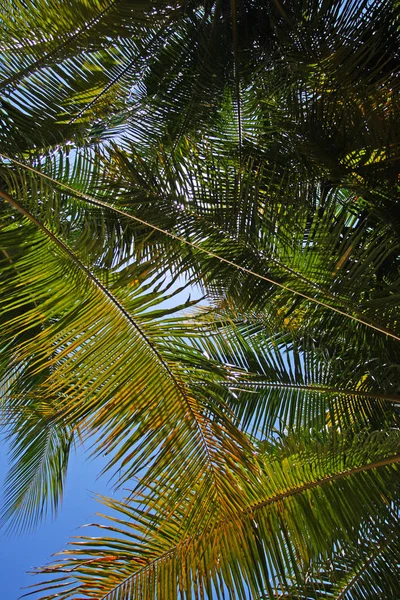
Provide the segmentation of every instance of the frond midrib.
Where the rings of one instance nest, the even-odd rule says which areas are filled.
[[[400,396],[392,394],[384,394],[364,391],[357,389],[343,388],[314,384],[301,384],[266,381],[260,380],[258,381],[239,381],[232,384],[226,384],[226,382],[219,382],[223,385],[229,385],[229,389],[240,391],[248,391],[246,390],[240,390],[239,386],[248,387],[256,386],[260,388],[291,389],[296,390],[301,390],[319,393],[337,394],[375,399],[392,402],[396,404],[400,404]]]

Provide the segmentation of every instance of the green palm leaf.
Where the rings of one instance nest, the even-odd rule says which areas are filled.
[[[238,484],[245,499],[243,508],[233,513],[206,513],[201,529],[197,523],[182,537],[182,521],[187,519],[187,511],[192,503],[209,502],[194,494],[181,500],[182,504],[168,515],[153,515],[151,501],[147,499],[144,508],[103,498],[103,503],[114,510],[110,524],[100,526],[111,534],[106,538],[80,537],[64,555],[63,561],[43,570],[54,574],[54,582],[42,587],[36,593],[50,592],[43,599],[52,598],[52,586],[60,598],[71,598],[83,593],[111,600],[135,597],[152,598],[200,598],[234,598],[275,597],[275,587],[290,591],[293,579],[300,590],[306,585],[308,568],[338,543],[351,547],[369,527],[370,515],[379,512],[383,521],[387,518],[394,524],[390,500],[397,484],[392,483],[398,461],[398,432],[382,432],[348,438],[334,435],[323,441],[289,438],[276,445],[271,444],[265,455],[261,455],[260,471],[254,478],[244,472]]]
[[[226,292],[224,280],[220,283],[216,278],[214,265],[218,265],[218,279],[221,279],[221,262],[228,266],[226,278],[232,282],[232,266],[238,270],[240,276],[243,272],[250,276],[243,281],[239,278],[228,289],[228,293],[237,303],[239,295],[234,296],[233,287],[240,291],[240,296],[245,302],[244,306],[248,309],[249,286],[254,286],[254,276],[258,281],[260,299],[264,305],[270,295],[274,311],[289,315],[295,309],[298,295],[308,301],[303,307],[307,309],[308,302],[312,315],[315,305],[326,307],[328,311],[333,311],[396,338],[396,334],[374,320],[376,312],[387,306],[385,317],[394,327],[397,321],[397,313],[392,306],[397,297],[393,295],[394,283],[387,285],[386,295],[378,286],[376,297],[368,290],[368,294],[364,293],[363,285],[370,287],[371,278],[388,255],[393,252],[393,243],[382,246],[383,231],[376,230],[373,238],[364,240],[366,233],[372,234],[368,220],[351,232],[351,224],[360,220],[341,207],[334,196],[321,227],[321,206],[315,213],[313,222],[305,211],[299,223],[291,224],[297,229],[298,237],[287,254],[288,248],[283,245],[285,256],[279,255],[278,239],[276,235],[273,250],[257,241],[258,248],[254,250],[252,240],[244,244],[241,256],[237,259],[239,241],[228,229],[226,237],[221,239],[221,230],[203,218],[199,221],[197,215],[186,211],[178,216],[175,209],[171,216],[169,205],[166,205],[168,225],[158,219],[154,223],[154,211],[147,197],[146,203],[150,208],[152,221],[130,215],[130,219],[143,224],[147,224],[171,237],[187,244],[209,257],[204,268],[208,269],[207,278],[220,295]],[[156,180],[153,184],[146,181],[147,171],[140,176],[140,200],[143,193],[154,197],[162,183]],[[353,246],[359,246],[361,241],[362,259],[354,257],[344,273],[343,264]],[[173,172],[173,179],[169,178],[163,186],[164,190],[183,183],[182,173]],[[343,253],[326,265],[328,250],[334,244]],[[337,224],[332,233],[325,228],[331,227],[331,218],[339,209],[343,213],[335,216]],[[171,231],[171,218],[175,223],[178,218],[181,231]],[[270,215],[274,220],[267,224],[266,235],[276,224],[276,215]],[[342,290],[348,281],[350,287],[346,295],[338,293],[338,284]],[[172,189],[172,198],[175,202],[181,199],[181,193],[174,194]],[[207,237],[200,245],[196,240],[201,235]],[[92,197],[88,201],[99,205],[103,204]],[[352,283],[358,278],[357,295]],[[193,197],[193,189],[187,189],[188,198]],[[343,228],[346,233],[345,244],[341,240]],[[137,187],[138,174],[133,173],[134,180]],[[360,307],[361,302],[367,309],[367,315]],[[222,217],[227,206],[222,204]],[[218,182],[214,173],[213,186]],[[307,313],[301,312],[301,318],[305,318]],[[314,252],[316,243],[319,256]],[[353,311],[348,311],[349,302]],[[195,191],[194,202],[198,202]]]
[[[162,472],[167,488],[171,483],[167,474],[170,468],[175,484],[184,488],[200,478],[211,494],[219,497],[222,492],[215,480],[223,476],[224,447],[230,444],[230,451],[244,457],[251,447],[243,436],[215,404],[215,414],[210,412],[215,403],[206,391],[195,396],[190,388],[199,376],[194,367],[202,362],[200,353],[188,348],[184,351],[184,342],[177,340],[183,359],[174,354],[167,332],[169,325],[165,320],[157,321],[164,313],[146,313],[146,308],[154,303],[154,294],[135,297],[131,290],[132,271],[122,287],[116,281],[111,292],[98,276],[87,268],[75,252],[15,201],[8,197],[9,202],[26,216],[31,223],[9,221],[2,231],[4,248],[18,241],[19,257],[14,250],[6,253],[4,272],[7,277],[3,282],[3,364],[5,384],[9,389],[11,408],[16,401],[23,407],[28,388],[34,385],[35,403],[48,404],[48,398],[56,398],[54,421],[97,436],[97,452],[110,453],[110,466],[121,464],[119,480],[124,482],[145,467],[150,470],[146,476],[148,481],[157,480]],[[224,374],[220,367],[208,364],[209,377]],[[21,433],[25,444],[30,444],[29,432]],[[5,344],[8,339],[13,339],[12,347]],[[32,223],[38,231],[32,230]]]

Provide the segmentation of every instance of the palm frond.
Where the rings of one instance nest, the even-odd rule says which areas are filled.
[[[203,527],[196,531],[197,521],[190,535],[182,537],[181,523],[190,504],[209,500],[192,495],[181,500],[182,504],[167,516],[154,514],[148,498],[144,508],[103,498],[103,503],[114,511],[109,524],[100,526],[108,538],[78,537],[62,561],[44,569],[44,574],[52,573],[55,579],[31,593],[47,593],[42,600],[55,597],[51,590],[65,599],[84,593],[109,600],[124,600],[131,597],[154,598],[237,598],[276,597],[274,589],[290,590],[294,580],[300,591],[307,583],[308,567],[325,555],[333,545],[352,546],[371,522],[370,515],[378,511],[383,521],[394,523],[392,510],[390,506],[398,458],[398,433],[382,431],[347,439],[336,434],[318,442],[288,438],[279,444],[271,444],[262,459],[261,471],[253,478],[244,472],[238,484],[245,499],[245,508],[223,518],[207,514]]]
[[[399,3],[388,0],[178,1],[72,0],[68,3],[17,1],[4,2],[0,68],[0,156],[0,376],[1,412],[11,444],[11,466],[3,514],[14,527],[30,526],[60,503],[69,451],[77,437],[90,438],[94,453],[105,453],[116,482],[133,488],[123,503],[102,499],[114,512],[104,529],[108,538],[80,538],[62,561],[47,569],[55,579],[32,592],[50,598],[150,599],[365,598],[367,588],[389,599],[395,588],[393,575],[398,546],[393,534],[398,523],[399,317],[400,280],[398,183],[399,161]],[[196,302],[174,300],[191,283],[199,284],[209,305],[184,315]]]
[[[4,496],[1,519],[9,531],[22,530],[35,527],[37,523],[45,517],[48,509],[55,515],[62,500],[69,457],[74,437],[69,428],[63,427],[62,423],[52,423],[51,407],[50,403],[46,405],[31,401],[33,408],[29,411],[29,405],[18,410],[14,403],[13,410],[7,409],[2,411],[7,414],[8,427],[11,431],[10,440],[11,449],[9,458],[11,466],[4,484]],[[42,414],[37,412],[42,408]]]
[[[195,363],[202,365],[201,354],[194,349],[180,352],[185,359],[176,358],[167,335],[168,321],[161,319],[164,311],[146,313],[147,297],[131,286],[133,271],[128,269],[129,277],[115,280],[111,292],[101,280],[101,272],[97,275],[86,267],[76,253],[14,200],[9,199],[11,205],[19,209],[31,224],[11,218],[2,231],[2,244],[8,251],[5,259],[2,297],[3,325],[3,379],[13,403],[18,396],[21,404],[34,377],[36,404],[53,397],[56,406],[55,423],[60,422],[97,438],[97,452],[110,453],[109,466],[120,465],[119,482],[125,481],[146,467],[148,481],[157,480],[162,472],[166,488],[172,483],[167,475],[169,468],[176,485],[184,488],[200,478],[209,494],[222,499],[220,485],[216,480],[222,478],[225,462],[224,447],[246,460],[251,460],[251,446],[244,436],[232,425],[207,392],[194,396],[191,387],[196,374]],[[208,364],[209,377],[224,374],[219,366]],[[154,305],[154,294],[149,293],[148,306]],[[13,339],[12,346],[6,344],[8,339]],[[30,443],[27,434],[23,443]]]

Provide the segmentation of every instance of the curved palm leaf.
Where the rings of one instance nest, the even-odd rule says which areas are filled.
[[[29,412],[29,407],[24,406],[19,412],[19,417],[16,421],[17,408],[13,405],[13,410],[4,410],[13,414],[6,420],[12,423],[10,434],[10,459],[11,467],[5,481],[4,490],[3,511],[1,516],[2,524],[7,523],[10,530],[19,530],[34,527],[44,516],[49,508],[55,514],[62,499],[70,452],[73,441],[73,436],[69,428],[64,427],[62,423],[53,423],[51,414],[48,406],[42,406],[43,414],[37,413],[41,406],[36,402],[32,402],[34,406]]]
[[[112,284],[112,292],[101,280],[101,272],[97,275],[86,267],[76,253],[14,200],[2,193],[32,224],[18,220],[11,214],[2,231],[2,244],[6,251],[2,289],[3,315],[2,342],[4,350],[2,358],[3,380],[8,387],[11,405],[24,406],[24,399],[33,383],[36,403],[47,405],[50,397],[55,406],[54,421],[97,437],[97,451],[110,453],[110,466],[120,464],[119,481],[124,481],[147,467],[146,481],[157,480],[162,472],[166,488],[172,483],[167,473],[170,468],[174,484],[183,488],[201,479],[208,493],[225,502],[226,497],[216,480],[223,477],[226,446],[238,459],[250,460],[250,446],[243,435],[229,421],[206,390],[194,396],[191,387],[204,372],[200,353],[184,345],[184,330],[174,346],[182,350],[175,355],[168,329],[168,322],[159,318],[166,312],[152,313],[145,310],[154,303],[154,294],[141,296],[131,269]],[[208,363],[206,377],[222,376],[224,372],[219,366]],[[29,431],[25,433],[18,426],[25,444],[29,444]]]
[[[100,538],[80,537],[64,555],[64,559],[43,571],[54,575],[54,581],[38,585],[42,600],[53,598],[75,598],[80,594],[105,600],[124,600],[128,598],[237,598],[276,597],[276,588],[290,591],[294,580],[299,591],[307,584],[308,568],[338,544],[351,547],[368,529],[372,514],[379,514],[383,524],[386,520],[395,525],[390,503],[398,480],[397,467],[398,432],[382,432],[347,438],[334,434],[323,441],[289,438],[278,444],[271,444],[261,459],[259,472],[254,478],[244,471],[237,483],[245,500],[243,508],[226,516],[223,509],[216,513],[206,513],[203,524],[197,522],[182,536],[182,525],[191,504],[208,503],[208,499],[194,493],[181,499],[181,505],[168,515],[154,515],[152,502],[148,497],[143,507],[102,498],[103,503],[114,510],[109,525],[99,526],[110,536]],[[159,501],[155,492],[154,509]]]

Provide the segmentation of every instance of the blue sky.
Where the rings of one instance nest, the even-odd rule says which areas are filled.
[[[61,509],[55,519],[50,516],[32,532],[10,535],[0,529],[0,563],[2,567],[2,587],[1,596],[2,600],[15,600],[22,594],[21,588],[35,583],[39,579],[26,573],[36,566],[42,566],[51,561],[51,554],[65,548],[70,537],[79,534],[79,526],[89,522],[93,522],[93,514],[102,508],[93,498],[95,492],[113,496],[111,488],[107,485],[109,475],[97,480],[97,475],[103,465],[100,458],[93,459],[82,448],[72,454],[68,471],[66,489]],[[5,443],[0,443],[0,475],[2,485],[7,468],[7,448]]]

